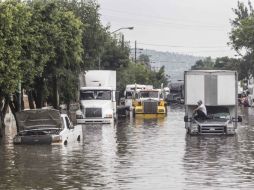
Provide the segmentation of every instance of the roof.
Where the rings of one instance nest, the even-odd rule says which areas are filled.
[[[80,90],[112,90],[112,87],[81,87]]]
[[[231,73],[236,73],[236,71],[230,70],[188,70],[190,71],[185,71],[185,73],[197,74],[208,73],[220,74],[224,73],[233,74]]]

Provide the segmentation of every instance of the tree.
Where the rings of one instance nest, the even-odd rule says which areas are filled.
[[[158,72],[152,71],[152,73],[154,76],[155,77],[151,80],[153,81],[152,83],[156,88],[160,88],[162,83],[164,85],[162,86],[167,86],[168,84],[168,80],[165,73],[165,66],[162,66],[159,70]]]
[[[230,58],[226,56],[227,57],[222,57],[216,58],[214,65],[214,69],[227,70],[238,70],[239,60],[232,58]]]
[[[150,67],[150,60],[149,56],[145,54],[141,54],[139,57],[139,62],[140,62],[145,65],[149,67]]]
[[[168,81],[165,75],[165,69],[163,65],[158,72],[152,70],[143,64],[129,63],[127,67],[125,68],[120,68],[117,73],[117,90],[118,88],[120,92],[123,96],[123,93],[127,84],[135,84],[135,83],[140,84],[153,85],[155,89],[156,88],[160,88],[162,83],[167,87]]]
[[[213,69],[214,67],[214,62],[211,57],[209,57],[205,58],[206,59],[196,61],[195,65],[194,65],[190,68],[193,70],[206,70]]]
[[[97,69],[111,69],[115,70],[121,67],[127,67],[129,60],[129,54],[130,50],[127,44],[123,42],[116,39],[116,36],[111,34],[109,30],[111,28],[108,26],[104,27],[100,20],[100,16],[99,11],[100,7],[96,1],[92,0],[65,0],[61,1],[64,7],[71,11],[78,17],[85,27],[82,34],[82,43],[84,50],[82,59],[84,63],[82,66],[82,70]]]
[[[242,2],[238,2],[237,8],[233,10],[236,16],[231,22],[232,27],[229,38],[230,38],[230,44],[242,58],[240,65],[237,66],[239,73],[240,78],[244,78],[248,79],[252,76],[254,76],[253,62],[254,52],[254,27],[253,29],[254,23],[254,13],[252,5],[250,1],[249,1],[247,6],[243,3]]]
[[[18,85],[21,81],[25,80],[27,74],[29,73],[28,77],[30,77],[34,71],[31,70],[29,65],[24,58],[24,53],[25,53],[23,45],[28,43],[29,39],[29,25],[31,18],[31,10],[22,3],[17,1],[8,1],[0,2],[0,77],[0,125],[4,126],[4,120],[5,112],[10,101],[10,95],[16,92]],[[23,72],[30,70],[30,72]]]
[[[56,109],[58,106],[58,100],[59,86],[58,81],[61,77],[61,81],[65,80],[67,84],[74,76],[78,77],[78,73],[80,70],[80,65],[82,62],[82,55],[83,51],[82,46],[82,32],[83,26],[80,20],[70,11],[66,10],[66,8],[62,6],[61,1],[33,1],[28,5],[33,8],[34,18],[36,19],[37,27],[43,26],[38,32],[42,35],[44,40],[42,53],[48,56],[42,75],[37,77],[35,81],[34,86],[36,96],[35,96],[37,107],[42,107],[43,99],[47,98],[45,94],[50,96],[52,104]],[[66,70],[72,71],[72,77],[70,72],[66,75]],[[75,97],[76,90],[73,95],[67,97]],[[45,89],[48,85],[51,90]],[[62,90],[68,91],[69,89],[62,88]],[[72,85],[77,85],[77,83],[73,83]],[[67,78],[68,75],[71,78]],[[69,103],[72,100],[68,100]],[[62,91],[60,92],[67,93]],[[48,94],[45,92],[49,92]]]

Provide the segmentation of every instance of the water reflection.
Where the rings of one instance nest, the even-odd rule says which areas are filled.
[[[150,119],[144,118],[123,119],[118,121],[117,125],[83,125],[83,142],[65,146],[15,146],[11,143],[1,144],[0,149],[0,189],[105,189],[218,189],[252,189],[253,185],[254,170],[254,142],[253,117],[254,113],[251,108],[247,109],[239,110],[242,114],[249,114],[244,117],[243,125],[238,128],[236,136],[224,137],[226,136],[212,136],[208,137],[188,136],[185,133],[183,118],[184,114],[184,109],[180,106],[170,106],[167,118],[154,118]]]
[[[253,139],[254,135],[254,132],[251,126],[252,124],[250,118],[253,118],[253,112],[249,109],[245,109],[240,113],[246,114],[243,122],[243,126],[239,125],[236,136],[212,136],[208,137],[192,136],[186,136],[186,143],[185,152],[183,160],[186,186],[187,189],[194,189],[198,187],[202,189],[251,189],[253,185],[254,161],[253,147],[254,143]],[[244,125],[248,123],[248,126]]]

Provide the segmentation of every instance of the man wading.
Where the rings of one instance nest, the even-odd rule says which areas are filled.
[[[195,109],[193,111],[194,115],[196,112],[197,114],[194,118],[195,120],[199,120],[199,119],[203,120],[207,119],[207,111],[205,106],[200,99],[197,103],[198,105],[199,106]]]

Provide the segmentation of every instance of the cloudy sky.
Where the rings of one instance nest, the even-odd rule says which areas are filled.
[[[130,41],[131,46],[133,47],[136,39],[138,48],[151,49],[162,51],[176,52],[201,56],[210,56],[214,57],[227,56],[233,57],[235,54],[227,44],[229,41],[229,33],[231,29],[230,20],[234,18],[232,8],[236,8],[237,4],[237,0],[98,0],[101,7],[100,13],[103,25],[111,24],[111,31],[117,30],[119,28],[133,26],[135,30],[120,30],[125,36],[125,40]],[[247,0],[242,0],[243,2],[247,2]]]

